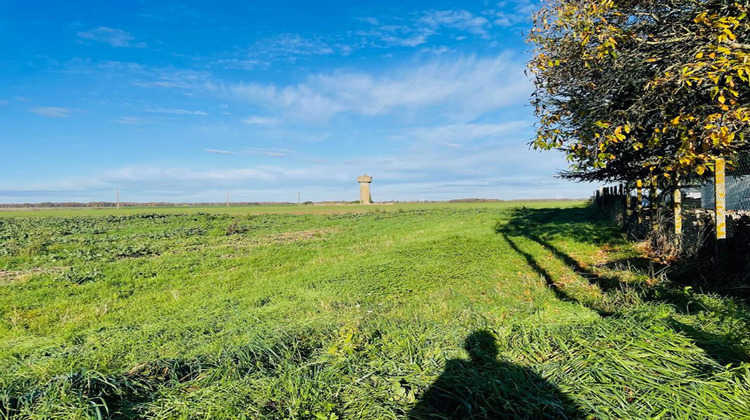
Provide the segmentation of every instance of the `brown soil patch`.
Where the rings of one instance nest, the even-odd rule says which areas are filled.
[[[335,229],[313,229],[311,230],[284,232],[266,237],[270,242],[281,243],[294,242],[323,237],[336,231]]]
[[[18,283],[23,283],[27,281],[35,274],[58,272],[62,270],[62,268],[33,268],[33,269],[18,271],[6,271],[0,270],[0,286],[13,284]]]

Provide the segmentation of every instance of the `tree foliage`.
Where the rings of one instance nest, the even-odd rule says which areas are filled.
[[[703,175],[717,157],[733,157],[738,151],[749,148],[750,99],[750,0],[548,0],[534,16],[534,27],[528,38],[534,45],[534,56],[529,65],[537,86],[531,102],[540,121],[533,147],[541,149],[559,149],[565,152],[573,168],[563,176],[575,179],[615,181],[658,176],[666,177]]]

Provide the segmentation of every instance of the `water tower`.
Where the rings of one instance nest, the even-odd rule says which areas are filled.
[[[360,185],[360,200],[359,200],[361,204],[372,204],[370,189],[370,184],[372,181],[372,176],[366,175],[359,176],[357,179]]]

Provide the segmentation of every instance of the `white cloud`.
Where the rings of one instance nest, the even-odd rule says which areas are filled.
[[[455,50],[443,45],[444,46],[437,46],[427,47],[420,50],[420,52],[425,53],[429,53],[437,55],[441,55],[454,52],[457,50]]]
[[[148,107],[141,109],[143,112],[154,113],[160,113],[180,115],[184,115],[205,116],[209,115],[207,112],[198,110],[188,110],[175,108],[151,107]]]
[[[395,140],[408,140],[412,143],[416,141],[421,142],[440,143],[446,145],[464,144],[479,139],[488,139],[501,140],[508,137],[513,138],[525,129],[531,128],[532,123],[528,121],[509,121],[507,122],[492,124],[453,124],[428,127],[419,127],[400,130],[398,134],[390,139]]]
[[[428,11],[419,21],[426,26],[434,29],[445,28],[449,28],[467,32],[484,37],[488,37],[488,30],[490,23],[487,19],[481,16],[477,16],[465,10],[444,10],[440,11]]]
[[[496,10],[490,10],[485,13],[492,21],[492,25],[503,27],[511,27],[528,22],[529,22],[532,14],[538,6],[538,1],[532,0],[518,0],[509,5],[508,2],[499,2]]]
[[[69,108],[55,107],[37,107],[29,109],[29,111],[38,115],[49,117],[58,118],[65,118],[70,117],[73,111]]]
[[[259,116],[249,116],[241,120],[244,124],[255,125],[268,126],[272,126],[280,124],[281,120],[275,118]]]
[[[143,87],[157,87],[166,88],[193,89],[199,84],[207,81],[211,78],[211,73],[204,71],[200,71],[166,68],[156,68],[139,72],[141,76],[147,80],[138,81],[133,83],[134,86]]]
[[[524,74],[525,64],[510,54],[504,53],[496,57],[480,58],[472,56],[449,60],[437,60],[418,65],[405,67],[391,72],[368,73],[341,70],[330,73],[310,75],[304,82],[285,86],[252,82],[246,83],[206,83],[204,87],[248,102],[286,112],[290,118],[300,118],[311,121],[325,121],[338,114],[349,113],[372,116],[389,114],[399,110],[406,110],[414,112],[434,112],[436,107],[443,107],[443,112],[469,120],[489,111],[526,102],[532,89],[530,81]]]
[[[152,119],[137,117],[127,116],[122,116],[113,120],[117,123],[127,125],[141,125],[153,123]]]
[[[229,155],[234,154],[234,152],[225,150],[215,149],[209,148],[204,150],[206,151],[204,152],[215,154],[225,155]]]
[[[286,33],[258,41],[251,50],[254,53],[258,54],[262,57],[267,57],[273,59],[288,59],[293,61],[299,56],[330,55],[341,53],[348,53],[349,48],[342,45],[331,44],[318,37],[307,38],[295,33]]]
[[[254,155],[270,157],[284,157],[298,152],[290,149],[273,149],[251,148],[242,149],[242,153],[248,155]]]
[[[77,36],[84,39],[106,43],[113,47],[131,47],[142,48],[146,47],[146,43],[133,43],[135,37],[126,31],[119,29],[101,26],[87,31],[78,32]]]
[[[372,25],[377,25],[379,24],[379,20],[377,18],[373,17],[360,17],[356,19],[358,20]]]
[[[280,61],[295,62],[301,58],[305,57],[338,55],[347,56],[353,51],[354,47],[335,35],[325,37],[318,35],[303,36],[296,33],[284,33],[258,40],[244,49],[217,57],[209,58],[211,65],[225,68],[250,70],[269,67],[273,62]]]
[[[253,70],[259,67],[266,67],[270,64],[266,61],[258,59],[244,58],[225,58],[223,59],[218,59],[213,62],[213,65],[224,68],[231,69]]]
[[[391,47],[395,46],[406,47],[415,47],[423,44],[427,42],[430,36],[436,34],[433,30],[426,28],[416,28],[405,25],[385,25],[377,28],[357,31],[356,35],[364,37],[366,39],[373,39],[378,41],[376,43],[370,42],[370,46],[379,47]]]
[[[374,175],[373,196],[377,200],[449,199],[471,197],[499,198],[503,199],[585,197],[594,189],[592,185],[571,183],[553,178],[554,170],[566,167],[563,155],[556,153],[540,153],[529,150],[525,140],[519,137],[501,141],[493,140],[473,144],[445,143],[426,143],[398,153],[342,160],[326,159],[282,160],[283,164],[201,170],[185,167],[129,166],[114,170],[39,184],[23,186],[23,192],[14,184],[0,182],[0,201],[17,201],[23,199],[14,197],[60,197],[60,202],[79,197],[94,199],[107,199],[116,186],[122,188],[129,200],[139,197],[140,201],[221,201],[224,191],[231,190],[234,198],[240,200],[241,190],[248,194],[247,200],[291,200],[299,190],[310,200],[337,200],[356,199],[356,177],[365,171]],[[245,149],[255,154],[269,156],[297,153],[288,149]],[[225,152],[218,149],[206,149],[208,153]]]
[[[401,16],[388,19],[389,23],[383,23],[379,20],[363,18],[358,20],[371,24],[369,28],[356,31],[355,34],[364,37],[368,46],[377,47],[415,47],[427,43],[430,37],[437,36],[449,30],[472,34],[482,38],[490,38],[490,31],[492,24],[488,18],[465,10],[429,10],[414,14],[406,21]]]

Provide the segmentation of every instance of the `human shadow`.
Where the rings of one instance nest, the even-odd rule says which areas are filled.
[[[464,347],[470,356],[470,360],[454,359],[447,362],[443,373],[425,392],[408,416],[409,420],[442,419],[585,419],[576,403],[552,384],[530,369],[507,362],[498,361],[498,352],[494,335],[484,329],[472,333],[466,338]]]
[[[640,301],[670,304],[679,314],[692,315],[703,310],[709,310],[723,319],[741,325],[750,325],[750,308],[741,302],[710,309],[702,308],[696,301],[696,292],[670,277],[670,267],[639,257],[627,258],[611,262],[600,267],[608,270],[633,271],[653,277],[663,275],[667,281],[653,284],[625,282],[620,275],[601,275],[595,267],[587,266],[553,243],[551,238],[560,237],[573,242],[594,244],[604,246],[624,243],[624,235],[616,228],[589,208],[555,209],[533,209],[521,208],[512,210],[510,220],[506,223],[499,222],[495,227],[496,233],[501,234],[513,250],[524,258],[532,269],[542,276],[559,299],[579,303],[595,311],[602,316],[616,316],[632,302],[632,296],[636,295]],[[750,361],[750,353],[741,343],[718,334],[671,319],[668,325],[688,337],[718,363],[735,365]],[[531,253],[523,251],[518,245],[521,238],[533,241],[542,247],[576,274],[601,291],[600,298],[579,294],[574,288],[567,287],[538,261]]]

